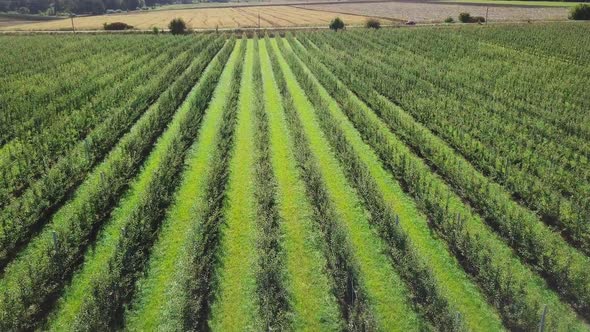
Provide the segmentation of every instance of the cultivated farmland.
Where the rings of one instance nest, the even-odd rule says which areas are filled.
[[[241,36],[218,34],[168,35],[0,36],[0,295],[0,331],[22,330],[241,331],[245,330],[460,331],[589,331],[590,314],[590,66],[590,25],[564,23],[483,27],[479,26],[315,32]]]
[[[135,29],[148,30],[153,28],[166,29],[170,20],[178,17],[184,19],[189,27],[193,29],[254,28],[325,26],[336,16],[340,15],[347,23],[354,25],[363,25],[367,17],[363,15],[345,14],[312,10],[287,6],[238,6],[230,8],[208,8],[173,10],[164,10],[145,12],[134,12],[122,14],[101,15],[75,18],[74,23],[77,30],[103,30],[103,23],[122,22],[132,25]],[[72,24],[69,18],[47,22],[40,22],[8,26],[1,28],[5,30],[71,30]]]
[[[443,22],[448,16],[457,19],[458,13],[467,12],[475,16],[487,17],[490,22],[497,22],[538,21],[562,21],[567,20],[569,8],[522,6],[510,5],[511,1],[502,2],[498,4],[494,1],[480,5],[472,3],[453,3],[410,1],[390,1],[392,2],[368,3],[350,3],[298,5],[294,7],[327,12],[338,12],[344,14],[351,14],[380,17],[384,19],[407,21],[409,20],[422,23]]]

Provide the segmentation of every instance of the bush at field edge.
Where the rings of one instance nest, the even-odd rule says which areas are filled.
[[[368,18],[365,24],[366,28],[380,29],[380,21],[376,19],[372,18],[369,19]]]
[[[569,19],[574,20],[590,20],[590,5],[586,4],[579,4],[571,9],[569,17]]]
[[[133,26],[127,24],[122,22],[114,22],[110,23],[105,23],[103,24],[104,30],[115,31],[126,30],[133,29]]]
[[[460,22],[465,23],[485,23],[486,21],[484,17],[480,16],[471,16],[470,13],[464,12],[463,12],[459,14],[458,19]],[[452,22],[447,22],[448,18],[444,22],[450,23]]]
[[[343,20],[338,17],[336,17],[336,18],[332,20],[329,26],[330,29],[336,31],[336,32],[339,30],[344,29],[345,25],[343,21]]]
[[[168,26],[170,30],[170,32],[174,35],[185,34],[187,31],[187,26],[185,22],[182,18],[176,18],[172,20],[171,20]]]

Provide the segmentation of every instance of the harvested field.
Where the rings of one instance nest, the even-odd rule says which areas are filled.
[[[322,11],[311,10],[286,6],[275,6],[269,7],[263,6],[249,7],[221,8],[212,8],[177,10],[134,13],[96,16],[76,18],[75,25],[77,30],[95,30],[102,29],[104,23],[119,22],[124,22],[133,26],[137,29],[166,28],[171,19],[179,17],[184,19],[191,28],[196,29],[229,28],[242,28],[261,27],[323,26],[327,25],[335,16],[340,16],[347,24],[358,25],[363,24],[367,17],[356,15],[344,15]],[[71,25],[70,20],[58,20],[60,21],[44,22],[2,28],[6,30],[63,30],[70,29]]]
[[[304,5],[296,7],[322,11],[371,16],[401,20],[412,20],[418,22],[440,22],[450,16],[456,19],[459,13],[464,12],[468,12],[474,16],[485,16],[487,7],[480,5],[455,4],[416,3],[412,2],[386,2],[382,3],[355,3]],[[490,6],[488,14],[489,21],[505,21],[550,20],[567,20],[568,8],[556,8],[526,7],[508,6],[504,7],[498,6]]]

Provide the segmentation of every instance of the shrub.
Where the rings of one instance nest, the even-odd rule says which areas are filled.
[[[30,14],[30,12],[29,8],[25,7],[22,7],[18,8],[18,13],[21,14]]]
[[[570,16],[569,14],[569,19],[574,20],[590,20],[590,5],[586,4],[579,4],[571,9]]]
[[[332,20],[329,26],[329,28],[335,31],[338,31],[339,29],[343,29],[344,27],[345,26],[343,21],[338,17],[336,17],[336,18]]]
[[[454,19],[453,18],[449,16],[450,17],[448,17],[443,21],[446,23],[454,23]]]
[[[133,26],[127,24],[122,22],[115,22],[111,23],[104,23],[104,30],[124,30],[133,29]]]
[[[463,23],[485,23],[486,19],[482,16],[472,16],[468,13],[463,12],[465,13],[459,13],[459,21]]]
[[[469,13],[463,12],[464,13],[460,13],[458,17],[459,21],[463,23],[470,23],[472,18],[471,19],[471,15]]]
[[[157,35],[158,33],[159,35],[159,31],[158,27],[153,27],[152,32],[153,30],[153,33]]]
[[[378,19],[374,19],[370,18],[372,19],[368,19],[365,24],[366,28],[380,29],[380,21],[376,20]]]
[[[485,23],[486,21],[484,17],[482,16],[475,16],[474,18],[473,16],[471,22],[474,23]]]
[[[187,26],[185,22],[182,18],[176,18],[172,20],[171,20],[168,26],[170,30],[173,35],[183,34],[187,32]]]

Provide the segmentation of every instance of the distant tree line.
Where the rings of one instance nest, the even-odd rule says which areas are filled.
[[[40,14],[55,15],[61,13],[90,14],[102,14],[110,10],[133,10],[155,6],[159,4],[186,3],[192,3],[192,0],[99,0],[0,0],[0,12],[18,12],[22,14]]]

